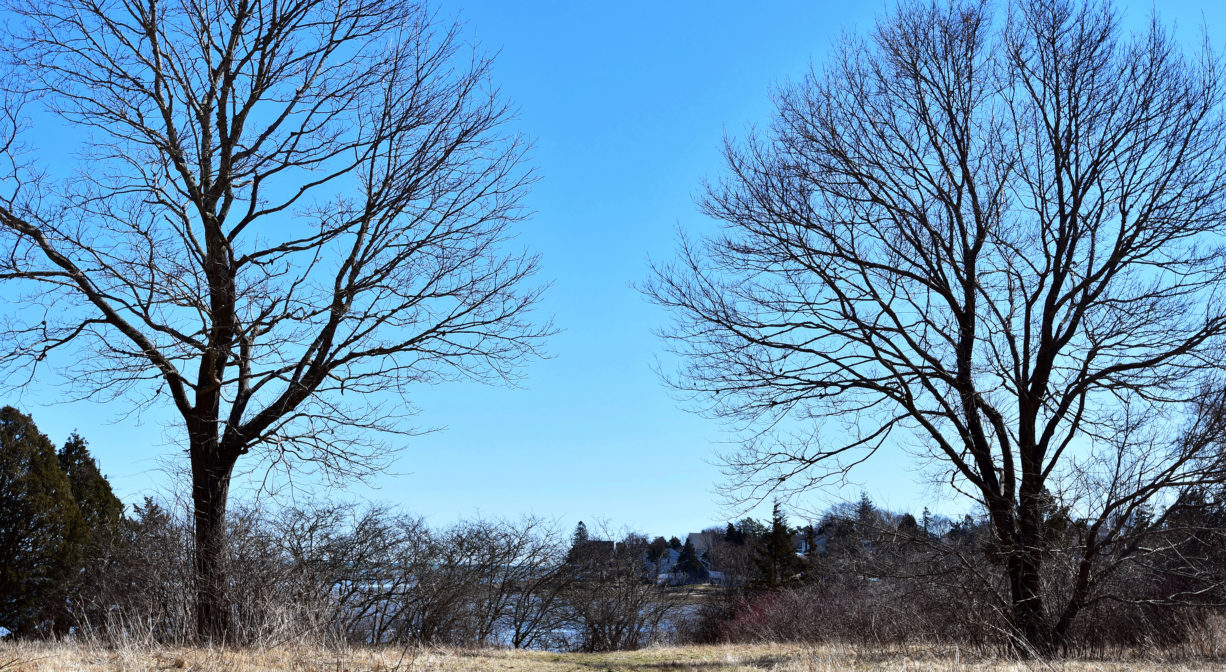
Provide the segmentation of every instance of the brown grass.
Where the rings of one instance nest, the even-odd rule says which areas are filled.
[[[64,643],[0,643],[0,672],[147,672],[184,670],[202,672],[421,672],[449,671],[468,672],[618,672],[647,671],[740,672],[763,669],[784,672],[902,671],[1013,672],[1050,670],[1059,672],[1172,671],[1226,670],[1226,664],[1210,661],[1201,662],[1124,659],[1105,661],[1030,662],[966,657],[955,651],[896,650],[871,652],[836,646],[810,647],[783,645],[655,647],[638,651],[603,654],[570,654],[497,650],[458,651],[431,649],[326,649],[307,647],[288,647],[277,649],[108,649]]]

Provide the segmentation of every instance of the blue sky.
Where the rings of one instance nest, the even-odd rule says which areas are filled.
[[[535,514],[557,519],[566,528],[581,519],[654,534],[678,534],[721,522],[736,512],[723,509],[715,454],[729,437],[718,424],[684,412],[661,384],[651,367],[662,348],[651,332],[669,318],[630,287],[647,276],[647,258],[667,259],[674,248],[677,228],[698,232],[710,229],[693,204],[703,178],[718,175],[720,138],[770,121],[770,89],[803,74],[811,61],[819,63],[842,31],[865,31],[887,3],[805,2],[566,2],[446,0],[437,5],[441,17],[461,17],[466,35],[499,54],[494,66],[495,82],[520,111],[514,128],[534,139],[532,158],[540,177],[527,203],[537,214],[521,228],[520,242],[542,255],[542,278],[554,283],[541,309],[563,331],[550,342],[551,359],[531,365],[519,390],[460,384],[420,389],[413,400],[422,410],[416,424],[446,429],[408,441],[392,474],[330,494],[389,502],[444,524],[461,516]],[[49,405],[55,392],[33,386],[21,399],[9,400],[31,414],[57,444],[74,428],[84,435],[121,496],[129,503],[166,484],[157,458],[174,453],[161,431],[170,414],[149,413],[139,423],[113,406],[88,403]],[[965,504],[924,484],[905,455],[882,455],[857,474],[857,482],[824,497],[857,497],[861,487],[883,505],[900,510],[963,511]],[[1196,39],[1203,21],[1216,47],[1226,39],[1226,10],[1219,3],[1187,1],[1158,4],[1160,16],[1179,25],[1181,38]],[[1129,21],[1143,21],[1154,4],[1121,2]],[[322,484],[302,483],[301,493],[324,496]],[[824,496],[818,492],[810,506],[820,507]]]

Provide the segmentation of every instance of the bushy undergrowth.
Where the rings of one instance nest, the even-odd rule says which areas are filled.
[[[770,582],[762,574],[709,603],[685,623],[684,635],[689,641],[713,643],[785,642],[880,647],[944,645],[989,653],[1018,652],[1024,646],[1010,629],[1008,585],[1001,585],[990,528],[972,516],[954,521],[896,515],[878,510],[865,499],[859,505],[835,507],[812,532],[823,540],[823,552],[806,555],[783,581]],[[1113,651],[1161,650],[1208,656],[1221,655],[1226,638],[1226,615],[1222,610],[1223,529],[1216,519],[1206,521],[1203,515],[1186,526],[1167,525],[1134,537],[1145,545],[1115,550],[1111,571],[1102,573],[1091,598],[1082,604],[1059,646],[1060,654],[1092,657]],[[1067,577],[1077,568],[1086,533],[1069,524],[1067,534],[1051,539],[1042,556],[1049,575],[1042,598],[1045,604],[1059,604],[1068,593]]]
[[[291,642],[350,645],[406,644],[461,647],[488,646],[594,651],[636,648],[660,640],[677,605],[642,573],[646,541],[634,536],[597,546],[600,552],[573,559],[555,528],[538,519],[464,521],[445,528],[431,528],[421,519],[380,508],[326,505],[283,509],[274,514],[241,507],[230,515],[226,562],[229,579],[225,601],[231,608],[230,644],[276,646]],[[146,500],[94,560],[89,588],[70,597],[75,633],[100,642],[138,642],[150,645],[189,645],[195,640],[191,538],[187,515]]]
[[[770,526],[743,523],[704,532],[704,559],[719,570],[720,582],[697,595],[662,587],[652,573],[652,543],[632,534],[619,541],[569,541],[542,520],[471,520],[440,528],[389,509],[328,504],[267,510],[238,507],[229,515],[224,604],[230,605],[233,628],[226,643],[272,647],[288,645],[418,645],[460,647],[498,646],[595,652],[638,648],[663,641],[713,643],[785,642],[859,647],[946,646],[992,654],[1016,651],[1017,639],[1009,629],[1007,587],[994,582],[996,561],[988,528],[970,515],[959,521],[889,514],[865,501],[837,508],[816,524],[792,529],[778,512]],[[1145,553],[1124,555],[1085,605],[1061,646],[1062,653],[1094,657],[1110,651],[1158,649],[1220,656],[1226,636],[1220,609],[1221,527],[1195,520],[1190,534],[1169,526],[1153,534]],[[164,506],[148,500],[120,523],[114,535],[93,547],[84,572],[68,594],[63,631],[106,645],[189,646],[196,641],[191,521],[184,506]],[[1052,577],[1044,599],[1058,599],[1068,588],[1058,579],[1077,563],[1077,529],[1043,550]],[[802,554],[792,544],[806,538]]]
[[[781,642],[815,644],[842,644],[869,649],[884,647],[947,646],[999,656],[1011,651],[1006,618],[986,605],[963,599],[938,600],[932,595],[905,594],[886,586],[855,588],[812,585],[739,596],[704,607],[687,625],[685,636],[688,641],[711,643],[750,643]],[[1200,657],[1216,657],[1226,654],[1226,618],[1212,608],[1173,610],[1115,603],[1098,606],[1085,615],[1064,654],[1095,657],[1121,651],[1158,650]]]

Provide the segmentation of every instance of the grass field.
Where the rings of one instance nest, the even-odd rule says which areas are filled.
[[[0,672],[140,672],[185,670],[203,672],[421,672],[449,671],[490,672],[616,672],[649,671],[740,672],[758,670],[785,672],[900,671],[994,671],[1053,670],[1063,672],[1156,671],[1188,672],[1204,670],[1226,670],[1226,663],[1149,660],[1030,662],[967,657],[954,652],[895,651],[867,652],[844,647],[803,647],[783,645],[662,647],[606,654],[569,654],[497,650],[455,651],[428,649],[361,649],[344,651],[306,648],[220,650],[216,649],[99,649],[66,644],[0,643]]]

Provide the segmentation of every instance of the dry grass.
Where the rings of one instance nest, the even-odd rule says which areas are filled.
[[[1049,670],[1062,672],[1177,671],[1226,670],[1226,663],[1148,660],[1029,662],[961,657],[957,652],[893,651],[866,652],[846,647],[804,647],[785,645],[657,647],[638,651],[603,654],[569,654],[497,650],[457,651],[430,649],[362,649],[336,650],[305,647],[273,649],[107,649],[69,644],[23,643],[0,643],[0,672],[140,672],[184,670],[202,672],[420,672],[450,671],[467,672],[618,672],[647,671],[740,672],[756,670],[783,672],[904,671],[912,672],[963,671],[1019,672]]]

